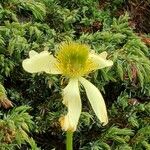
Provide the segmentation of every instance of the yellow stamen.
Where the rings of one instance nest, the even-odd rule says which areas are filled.
[[[70,78],[79,77],[89,73],[94,66],[93,62],[89,58],[89,53],[90,49],[87,45],[71,42],[65,42],[60,45],[59,50],[57,53],[56,58],[57,58],[59,63],[58,64],[58,69],[62,72],[64,76],[66,76]]]

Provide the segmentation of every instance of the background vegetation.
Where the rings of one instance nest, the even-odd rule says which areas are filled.
[[[109,124],[103,128],[96,118],[87,100],[84,91],[82,94],[83,108],[78,129],[74,136],[74,150],[150,150],[150,69],[150,35],[149,37],[150,25],[149,17],[150,11],[150,1],[130,0],[35,0],[0,0],[0,82],[5,88],[7,94],[0,95],[0,150],[26,150],[30,149],[35,150],[65,150],[65,135],[61,130],[58,120],[61,114],[65,112],[61,96],[61,89],[65,87],[67,82],[60,76],[49,75],[44,73],[40,74],[30,74],[24,71],[21,64],[23,59],[27,58],[29,50],[33,50],[40,52],[45,49],[54,53],[59,43],[68,40],[74,40],[89,44],[98,53],[105,51],[109,52],[109,58],[114,61],[114,66],[110,69],[106,68],[91,74],[87,77],[101,90],[107,105],[109,116]],[[6,108],[4,104],[6,99],[12,102]]]

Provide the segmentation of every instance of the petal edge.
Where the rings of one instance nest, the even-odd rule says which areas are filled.
[[[30,73],[34,73],[43,72],[43,71],[50,74],[61,74],[57,68],[56,66],[57,62],[57,60],[51,55],[50,54],[48,51],[44,51],[40,53],[38,53],[34,51],[30,51],[29,54],[30,58],[26,58],[28,59],[23,60],[22,65],[25,71],[29,72]]]
[[[90,53],[90,55],[89,56],[92,61],[97,65],[96,69],[101,69],[107,67],[109,67],[113,65],[113,61],[109,60],[106,59],[107,55],[107,52],[105,51],[99,54],[99,55],[94,53]]]
[[[105,103],[103,98],[100,92],[92,83],[85,79],[86,78],[81,77],[79,80],[84,87],[86,91],[87,96],[94,111],[99,120],[105,124],[102,125],[106,125],[108,122],[107,112]]]
[[[70,79],[69,83],[68,84],[64,90],[63,91],[63,103],[67,106],[68,110],[68,111],[67,115],[64,116],[59,119],[62,129],[66,131],[72,131],[72,132],[76,130],[78,123],[81,112],[81,102],[79,90],[78,83],[78,79]]]

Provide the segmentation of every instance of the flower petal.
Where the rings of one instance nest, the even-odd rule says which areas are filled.
[[[63,103],[68,107],[68,111],[67,115],[60,118],[60,123],[63,130],[68,131],[72,131],[72,132],[76,130],[79,119],[81,112],[81,102],[79,90],[78,83],[78,79],[70,79],[70,82],[69,83],[63,91]]]
[[[44,51],[40,53],[38,53],[32,50],[32,51],[29,52],[29,54],[30,58],[23,60],[22,67],[23,65],[24,70],[25,70],[30,73],[34,73],[43,72],[43,71],[47,73],[54,74],[60,74],[60,71],[58,70],[56,64],[57,66],[57,60],[51,55],[50,54],[48,51]]]
[[[84,78],[81,77],[79,80],[84,87],[86,91],[87,96],[95,113],[99,120],[104,123],[105,126],[108,122],[107,112],[105,103],[103,98],[100,92],[94,85]]]
[[[38,54],[36,51],[32,50],[29,52],[29,56],[30,58]]]
[[[100,69],[111,66],[113,65],[113,61],[109,60],[106,59],[107,55],[107,52],[105,51],[99,54],[99,55],[94,53],[90,53],[89,57],[90,57],[95,64],[97,64],[97,65],[96,69]]]

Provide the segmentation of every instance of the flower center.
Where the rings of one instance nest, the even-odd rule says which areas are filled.
[[[58,65],[58,69],[62,72],[64,76],[66,76],[70,78],[79,77],[90,72],[90,68],[94,65],[93,64],[91,60],[89,60],[89,52],[90,48],[86,45],[72,42],[65,42],[60,45],[59,50],[56,56],[56,59],[57,57],[59,63]]]

